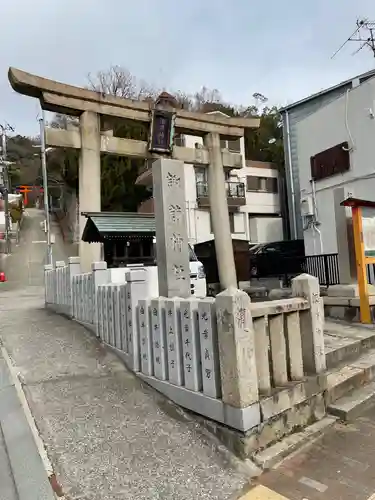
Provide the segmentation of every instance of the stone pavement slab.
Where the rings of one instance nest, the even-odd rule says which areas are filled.
[[[280,467],[265,474],[258,479],[260,483],[291,500],[369,500],[375,492],[375,455],[374,451],[375,435],[375,407],[353,422],[345,424],[339,422],[320,439],[313,444],[282,463]]]

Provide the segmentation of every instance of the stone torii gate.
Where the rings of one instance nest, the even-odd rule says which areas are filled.
[[[150,124],[154,127],[155,111],[154,103],[120,98],[46,79],[11,67],[8,76],[12,88],[18,93],[39,99],[42,109],[53,112],[79,117],[79,126],[68,130],[46,128],[46,146],[79,149],[79,202],[80,212],[99,212],[101,208],[100,159],[101,152],[138,158],[155,159],[160,157],[149,142],[115,137],[108,123],[114,119],[125,119]],[[171,159],[208,167],[209,196],[221,288],[237,287],[237,281],[233,254],[223,167],[234,168],[242,168],[242,156],[221,149],[220,139],[233,139],[244,137],[244,128],[258,128],[260,119],[252,118],[231,118],[220,115],[206,114],[177,109],[172,109],[173,119],[170,132],[172,140],[168,154]],[[83,268],[88,271],[92,262],[100,260],[100,244],[90,244],[80,241],[79,252]],[[203,136],[205,146],[199,149],[173,146],[173,133],[197,136]],[[84,217],[80,215],[80,235],[84,228]]]

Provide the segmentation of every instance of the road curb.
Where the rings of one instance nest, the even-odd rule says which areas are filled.
[[[50,461],[45,447],[36,425],[35,421],[30,409],[18,372],[9,355],[6,349],[0,339],[0,351],[9,371],[10,377],[15,389],[33,438],[39,455],[45,471],[56,499],[63,500],[69,500],[64,496],[61,485],[58,482],[51,461]]]

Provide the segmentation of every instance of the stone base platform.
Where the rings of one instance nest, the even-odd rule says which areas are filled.
[[[329,296],[329,295],[324,297],[324,308],[326,317],[352,322],[360,322],[360,300],[358,296],[349,297]],[[374,294],[369,296],[370,309],[372,320],[375,324],[375,298]]]

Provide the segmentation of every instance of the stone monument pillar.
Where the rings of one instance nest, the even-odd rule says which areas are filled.
[[[165,297],[181,297],[186,298],[191,296],[190,281],[188,238],[186,220],[184,162],[165,158],[160,158],[154,162],[152,167],[153,183],[154,206],[156,225],[156,245],[158,269],[159,295]]]
[[[81,212],[100,212],[101,208],[101,173],[100,154],[101,146],[99,118],[96,113],[89,111],[84,111],[80,117],[81,147],[79,161],[79,207],[80,211],[79,220],[79,232],[80,236],[79,249],[79,254],[81,263],[82,271],[88,273],[91,269],[91,263],[100,261],[100,243],[86,243],[81,240],[86,221],[85,217],[81,215]]]

